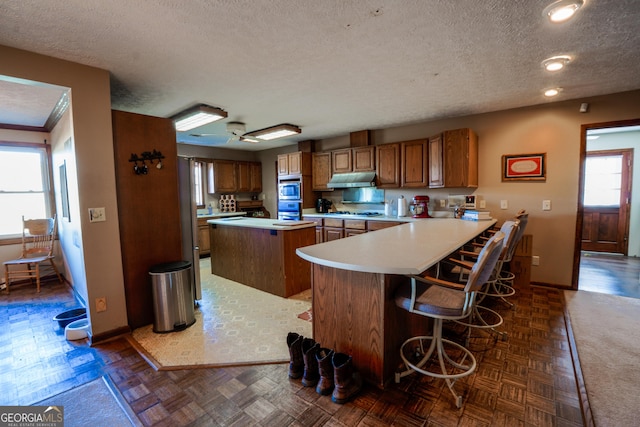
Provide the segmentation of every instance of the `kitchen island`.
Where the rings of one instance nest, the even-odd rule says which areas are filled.
[[[297,248],[310,245],[315,242],[315,223],[308,221],[284,221],[247,217],[235,217],[208,220],[211,248],[211,273],[281,297],[288,297],[309,289],[311,285],[311,264],[297,256],[295,252]]]
[[[431,335],[430,323],[426,318],[414,315],[396,307],[393,297],[396,287],[409,281],[408,275],[422,273],[493,225],[495,220],[474,222],[450,218],[419,220],[369,233],[301,248],[295,251],[300,257],[312,263],[312,290],[313,338],[323,346],[352,355],[354,364],[366,380],[382,388],[391,380],[400,362],[399,350],[401,345],[407,338],[418,335]]]

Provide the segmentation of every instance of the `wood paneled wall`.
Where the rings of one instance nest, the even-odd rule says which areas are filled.
[[[177,166],[177,148],[175,132],[172,120],[118,111],[112,111],[118,208],[127,313],[131,329],[153,323],[153,308],[151,284],[149,270],[153,265],[182,259]],[[135,175],[133,168],[134,164],[128,161],[132,154],[140,156],[142,152],[159,150],[165,157],[162,161],[163,167],[158,170],[156,160],[152,166],[147,162],[149,169],[147,175]]]

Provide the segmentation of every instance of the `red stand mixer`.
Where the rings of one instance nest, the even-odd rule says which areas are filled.
[[[431,218],[428,212],[429,196],[424,196],[418,195],[414,196],[413,200],[410,206],[410,210],[413,218]]]

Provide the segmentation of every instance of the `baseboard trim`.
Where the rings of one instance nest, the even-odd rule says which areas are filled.
[[[93,346],[97,344],[101,343],[130,334],[132,331],[129,325],[123,326],[118,328],[95,335],[91,335],[90,341],[90,345]]]

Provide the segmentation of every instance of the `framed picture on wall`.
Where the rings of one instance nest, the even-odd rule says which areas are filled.
[[[537,153],[535,154],[502,155],[502,181],[546,181],[546,153]]]

